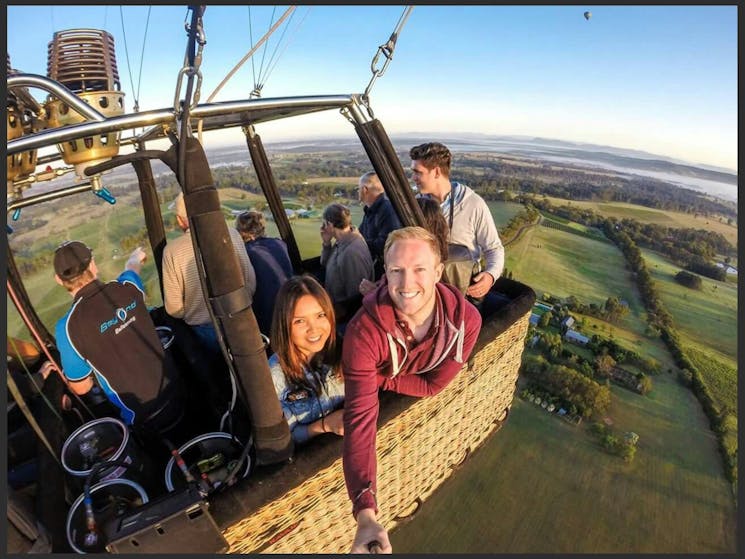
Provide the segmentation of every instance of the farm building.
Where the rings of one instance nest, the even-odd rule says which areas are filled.
[[[716,264],[717,267],[725,269],[726,273],[729,274],[737,275],[737,269],[734,267],[730,265],[725,263],[720,262]]]
[[[540,321],[540,317],[538,314],[532,313],[531,314],[529,320],[530,324],[535,326],[538,325],[539,319]]]
[[[585,336],[574,330],[568,329],[564,335],[564,339],[569,342],[571,342],[580,345],[585,345],[589,342],[589,338]]]
[[[575,319],[571,316],[567,316],[561,323],[561,327],[560,328],[570,330],[575,323]]]

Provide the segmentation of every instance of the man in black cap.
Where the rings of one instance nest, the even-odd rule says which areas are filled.
[[[139,275],[146,255],[140,246],[134,250],[116,281],[105,283],[98,280],[98,271],[91,249],[80,241],[68,241],[59,247],[54,254],[55,279],[73,298],[73,306],[57,323],[55,332],[64,375],[72,391],[88,399],[95,399],[96,394],[103,394],[116,407],[124,423],[163,432],[177,423],[183,410],[183,387],[168,355],[164,350],[145,303],[143,285]]]

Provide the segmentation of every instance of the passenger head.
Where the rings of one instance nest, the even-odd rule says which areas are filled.
[[[174,200],[174,211],[176,216],[177,222],[179,227],[184,231],[188,230],[189,226],[188,218],[183,194],[180,191]]]
[[[441,262],[445,262],[448,257],[448,247],[449,227],[447,222],[442,213],[440,206],[434,199],[426,197],[418,197],[417,201],[424,215],[426,225],[425,228],[434,235],[438,242]]]
[[[385,269],[389,296],[400,313],[407,317],[417,320],[423,320],[434,309],[435,301],[436,283],[441,279],[444,266],[440,260],[440,249],[437,239],[426,229],[419,227],[405,227],[391,232],[387,238],[384,251]]]
[[[435,168],[439,168],[440,172],[444,177],[449,178],[452,158],[450,151],[445,145],[437,142],[430,142],[411,147],[409,154],[412,162],[417,161],[423,165],[426,169],[431,170]]]
[[[384,188],[376,172],[370,171],[361,176],[359,180],[358,191],[359,200],[367,206],[372,205],[379,196],[384,193]]]
[[[395,243],[399,242],[417,241],[423,243],[422,247],[427,247],[435,259],[435,265],[441,264],[441,254],[439,242],[432,233],[421,227],[417,226],[410,226],[397,229],[393,231],[388,235],[384,248],[384,259],[387,266],[388,262],[388,255],[393,248]]]
[[[314,368],[323,363],[330,365],[337,373],[339,366],[339,356],[336,344],[336,330],[334,309],[330,297],[321,284],[310,275],[290,277],[282,286],[277,294],[271,329],[271,345],[278,357],[280,365],[288,380],[301,385],[306,384],[303,367],[309,365]]]
[[[97,278],[97,269],[91,249],[81,241],[66,241],[55,250],[53,261],[55,280],[69,292],[73,293]]]
[[[350,210],[344,205],[337,203],[333,203],[326,207],[323,213],[323,220],[329,223],[336,229],[345,230],[349,228],[352,223]]]
[[[247,242],[265,236],[265,219],[262,213],[257,211],[245,211],[236,217],[235,228],[240,234],[244,242]]]

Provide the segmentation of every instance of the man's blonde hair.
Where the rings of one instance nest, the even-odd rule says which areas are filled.
[[[424,241],[429,245],[432,252],[436,258],[436,265],[441,263],[440,244],[434,235],[425,229],[419,226],[410,226],[393,230],[387,237],[384,248],[384,260],[387,264],[387,256],[390,249],[395,242],[405,240],[420,240]]]

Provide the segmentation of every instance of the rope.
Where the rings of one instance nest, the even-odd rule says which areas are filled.
[[[52,363],[63,382],[69,386],[68,382],[62,372],[62,368],[51,355],[46,345],[41,338],[40,334],[36,330],[23,308],[10,280],[6,280],[7,289],[10,296],[25,325],[36,341],[38,345],[43,351],[47,359]],[[69,391],[78,401],[78,402],[93,419],[95,416],[75,391],[71,389]]]
[[[140,67],[139,72],[138,78],[137,95],[136,102],[138,103],[139,99],[141,84],[141,78],[144,59],[144,55],[147,35],[149,27],[149,22],[152,6],[151,4],[148,8],[148,12],[146,21],[145,32],[143,37],[143,41],[141,53]]]
[[[297,6],[290,6],[280,18],[249,51],[234,67],[226,76],[210,95],[205,102],[210,103],[227,82],[240,68],[271,35],[276,29],[294,10]],[[203,121],[199,119],[197,128],[199,141],[202,143],[202,135]]]
[[[266,52],[268,46],[268,42],[267,41],[264,45],[264,49],[263,49],[259,72],[259,81],[261,80],[261,76],[263,69]],[[274,6],[273,9],[271,18],[270,22],[270,26],[271,26],[273,21],[274,21],[274,17],[276,10],[276,6]]]
[[[147,16],[145,30],[143,38],[141,53],[137,87],[135,90],[131,69],[131,65],[129,56],[126,32],[124,24],[123,11],[123,7],[119,5],[121,23],[125,49],[125,53],[130,81],[131,86],[134,98],[134,112],[139,112],[139,99],[141,87],[141,79],[144,60],[144,54],[147,34],[149,27],[149,22],[152,6],[149,6]]]
[[[291,38],[285,44],[282,50],[275,60],[273,65],[269,68],[264,78],[264,85],[268,81],[269,77],[273,71],[277,64],[279,60],[284,53],[294,37],[294,34],[297,32],[304,22],[312,7],[313,6],[309,6],[303,18],[294,30],[293,30]],[[283,32],[282,37],[280,37],[280,44],[284,35],[284,31],[286,31],[290,24],[292,16],[289,21],[287,26]],[[271,65],[271,58],[270,63]]]
[[[138,108],[138,102],[136,97],[134,84],[132,76],[130,59],[129,57],[127,39],[124,23],[123,12],[123,6],[119,6],[121,24],[124,43],[125,50],[125,54],[127,61],[127,65],[132,91],[135,96],[134,111],[137,112]]]
[[[413,6],[407,6],[400,18],[393,32],[387,42],[379,46],[377,51],[373,58],[371,65],[372,77],[362,96],[362,101],[366,106],[371,117],[374,118],[369,102],[369,93],[378,77],[382,76],[385,72],[393,56],[397,40],[408,18]],[[381,68],[376,67],[381,54],[386,58]]]
[[[20,304],[20,300],[13,287],[10,280],[6,280],[7,289],[12,300],[24,323],[49,361],[53,364],[58,371],[61,371],[61,368],[57,362],[51,356],[46,345],[43,341],[38,333],[33,326],[28,316],[25,312],[22,305]]]
[[[295,10],[296,6],[290,6],[280,18],[260,40],[256,44],[236,65],[226,76],[207,99],[207,102],[212,101],[217,94],[227,82],[240,68],[271,35],[282,22]]]
[[[249,4],[248,8],[249,26],[249,35],[251,47],[253,48],[254,42],[253,44],[252,25],[251,8]],[[256,79],[255,66],[253,57],[251,58],[252,70],[252,75],[254,84],[256,83]]]

